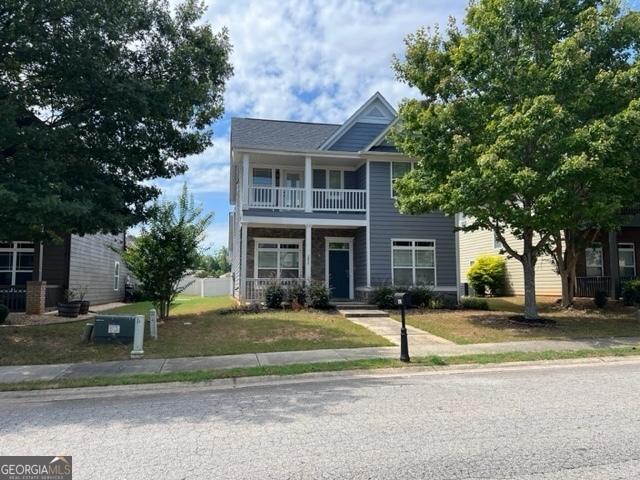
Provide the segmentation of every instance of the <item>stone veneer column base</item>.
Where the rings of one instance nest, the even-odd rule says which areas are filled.
[[[26,285],[27,289],[26,294],[26,313],[34,315],[43,314],[45,311],[45,305],[46,289],[47,281],[28,281]]]

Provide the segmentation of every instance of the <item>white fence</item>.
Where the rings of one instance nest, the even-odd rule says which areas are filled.
[[[232,294],[232,277],[214,278],[209,277],[203,278],[199,278],[192,276],[186,276],[179,285],[182,287],[187,286],[181,294],[208,297],[230,295]]]

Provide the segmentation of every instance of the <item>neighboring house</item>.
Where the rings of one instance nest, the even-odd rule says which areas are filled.
[[[231,130],[230,219],[230,242],[234,297],[243,300],[258,300],[265,286],[274,281],[286,285],[314,281],[326,282],[334,299],[366,299],[374,287],[381,284],[404,286],[419,284],[431,285],[436,291],[456,293],[458,286],[454,226],[454,219],[439,213],[412,216],[400,214],[394,205],[392,181],[412,168],[411,160],[397,152],[385,137],[396,118],[396,112],[380,94],[376,93],[341,125],[241,118],[232,118]]]
[[[616,297],[620,295],[622,284],[627,280],[637,277],[639,271],[638,260],[640,252],[640,215],[635,215],[619,232],[600,232],[592,245],[579,253],[576,269],[576,296],[593,297],[597,290],[603,290]],[[492,232],[485,230],[473,232],[459,232],[460,276],[462,282],[466,282],[467,272],[477,256],[484,253],[500,253],[501,246]],[[550,256],[541,256],[536,266],[536,294],[561,296],[561,282],[555,265]],[[507,259],[507,294],[524,294],[522,263],[504,254]],[[521,244],[516,241],[511,234],[507,233],[507,241],[519,248]],[[459,220],[462,224],[465,220],[463,216],[459,216]]]
[[[43,245],[20,241],[0,243],[0,303],[13,303],[13,309],[19,310],[24,308],[27,281],[40,280],[47,282],[45,304],[47,308],[54,308],[63,295],[64,290],[88,289],[84,299],[99,304],[124,300],[124,288],[128,273],[127,269],[118,252],[125,248],[125,235],[99,235],[83,236],[71,235],[66,236],[63,242]]]

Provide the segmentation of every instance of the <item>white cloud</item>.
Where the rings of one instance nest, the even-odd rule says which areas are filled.
[[[229,227],[227,223],[223,224],[219,224],[215,223],[209,227],[206,233],[206,239],[204,243],[204,247],[210,249],[206,252],[210,254],[217,250],[223,246],[228,246]]]

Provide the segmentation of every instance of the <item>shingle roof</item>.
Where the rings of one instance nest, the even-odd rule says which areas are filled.
[[[341,126],[338,124],[312,123],[245,118],[231,118],[231,148],[243,147],[248,148],[270,148],[300,150],[315,150]]]

